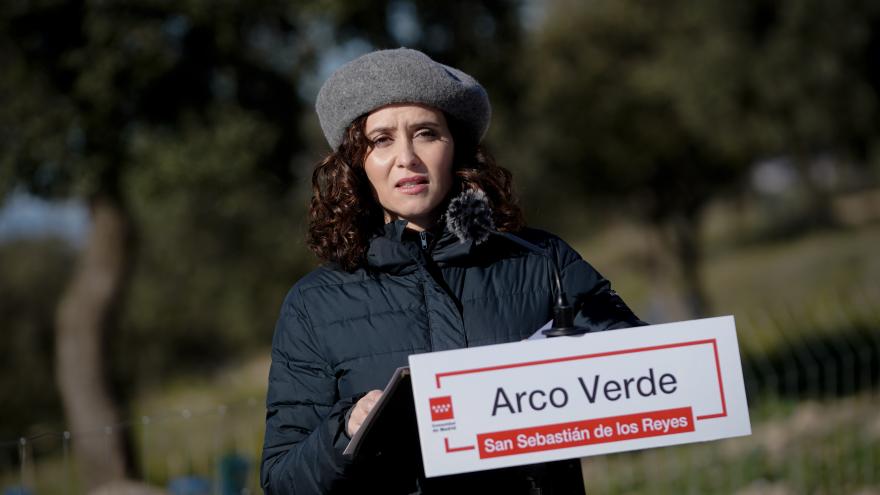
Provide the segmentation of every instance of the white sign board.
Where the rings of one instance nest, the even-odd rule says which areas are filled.
[[[409,357],[424,468],[428,477],[460,473],[746,435],[751,432],[733,316],[728,316],[589,334],[578,337],[562,337],[415,355]]]

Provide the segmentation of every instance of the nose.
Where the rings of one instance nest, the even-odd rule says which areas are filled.
[[[412,139],[403,139],[398,141],[398,149],[396,155],[396,166],[402,168],[410,168],[416,166],[420,163],[420,159],[417,154]]]

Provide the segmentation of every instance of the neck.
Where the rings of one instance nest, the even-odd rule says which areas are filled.
[[[385,222],[388,223],[400,220],[406,220],[407,222],[406,228],[419,232],[431,230],[436,224],[436,222],[433,216],[422,218],[407,218],[395,216],[387,213],[385,215]]]

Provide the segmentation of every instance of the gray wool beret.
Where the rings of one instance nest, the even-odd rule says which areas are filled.
[[[347,63],[334,72],[322,86],[317,96],[316,109],[323,132],[332,149],[336,151],[341,143],[346,129],[355,119],[380,107],[396,103],[418,103],[437,108],[463,125],[466,131],[477,143],[481,141],[488,128],[491,116],[491,108],[486,91],[473,77],[459,70],[436,62],[420,51],[404,48],[371,52]]]

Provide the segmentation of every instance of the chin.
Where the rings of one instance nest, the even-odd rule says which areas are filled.
[[[425,205],[408,205],[409,207],[401,208],[397,210],[400,216],[407,217],[419,217],[427,215],[431,213],[437,206]]]
[[[395,215],[399,218],[406,219],[418,219],[428,217],[429,213],[419,211],[415,212],[402,212]]]

